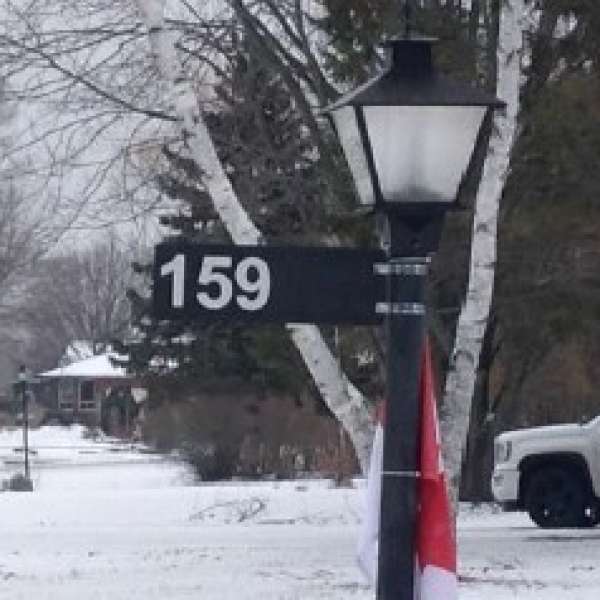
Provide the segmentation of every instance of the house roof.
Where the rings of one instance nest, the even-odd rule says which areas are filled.
[[[126,356],[121,356],[114,353],[107,353],[99,355],[93,356],[70,364],[66,366],[53,369],[40,374],[41,377],[54,377],[103,378],[127,378],[128,375],[123,367],[113,365],[110,359],[126,360]]]
[[[59,364],[69,364],[89,358],[95,355],[94,346],[90,341],[84,340],[72,340],[66,348],[63,356],[59,362]]]

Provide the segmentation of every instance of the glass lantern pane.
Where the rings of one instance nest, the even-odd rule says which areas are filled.
[[[481,106],[364,106],[364,114],[382,194],[387,202],[454,202],[464,173],[469,165],[479,131],[487,109]]]
[[[348,165],[350,169],[361,204],[368,205],[373,205],[375,200],[371,177],[356,117],[355,110],[352,106],[346,106],[331,112],[334,122]]]

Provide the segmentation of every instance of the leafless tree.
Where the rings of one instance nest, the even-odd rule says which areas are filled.
[[[37,188],[39,194],[52,200],[66,224],[90,228],[100,228],[141,218],[157,204],[157,193],[147,185],[156,169],[149,168],[158,155],[156,150],[168,135],[162,126],[174,120],[160,104],[158,89],[143,53],[143,34],[129,2],[93,0],[77,3],[63,1],[29,0],[25,3],[10,0],[0,2],[0,76],[6,83],[6,101],[16,107],[17,114],[12,131],[13,143],[3,149],[2,158],[17,164],[13,175]]]
[[[101,352],[115,340],[122,340],[129,330],[129,304],[126,293],[133,276],[131,265],[132,256],[129,250],[121,245],[114,235],[107,235],[105,239],[87,250],[72,252],[40,261],[24,291],[17,321],[30,340],[28,362],[40,368],[54,366],[72,340],[83,340],[89,342],[94,352]]]

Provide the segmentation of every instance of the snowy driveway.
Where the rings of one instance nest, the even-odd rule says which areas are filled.
[[[525,514],[503,514],[478,516],[468,512],[460,521],[459,542],[460,563],[459,568],[462,585],[461,598],[472,600],[491,600],[512,598],[523,600],[594,600],[600,598],[600,528],[585,530],[542,530],[534,526]]]
[[[355,490],[326,489],[322,485],[268,484],[262,486],[152,487],[158,483],[166,484],[174,465],[143,464],[112,467],[113,479],[123,469],[120,489],[91,489],[89,479],[85,490],[72,485],[64,491],[55,489],[27,494],[0,494],[2,533],[0,540],[0,599],[47,600],[206,599],[311,599],[374,598],[355,567],[354,552],[360,500]],[[468,513],[461,521],[460,536],[462,598],[491,600],[511,598],[528,599],[597,600],[600,592],[600,530],[545,532],[532,527],[523,516]]]
[[[53,465],[41,463],[32,470],[36,485],[35,493],[0,493],[0,600],[184,600],[259,600],[374,599],[374,593],[365,584],[355,565],[354,548],[360,520],[361,490],[330,488],[327,482],[293,482],[194,486],[184,465],[150,457],[121,455],[109,465],[100,453],[96,465],[87,451],[81,463]],[[597,600],[600,596],[600,528],[584,531],[543,531],[533,527],[525,515],[495,514],[487,508],[465,510],[459,522],[461,598],[465,600]]]

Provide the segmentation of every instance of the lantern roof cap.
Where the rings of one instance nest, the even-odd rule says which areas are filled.
[[[329,113],[345,106],[478,106],[493,108],[503,108],[506,104],[483,89],[454,80],[435,71],[432,58],[432,46],[436,39],[416,36],[387,41],[384,45],[390,49],[391,59],[387,67],[383,72],[337,100],[322,112]]]

